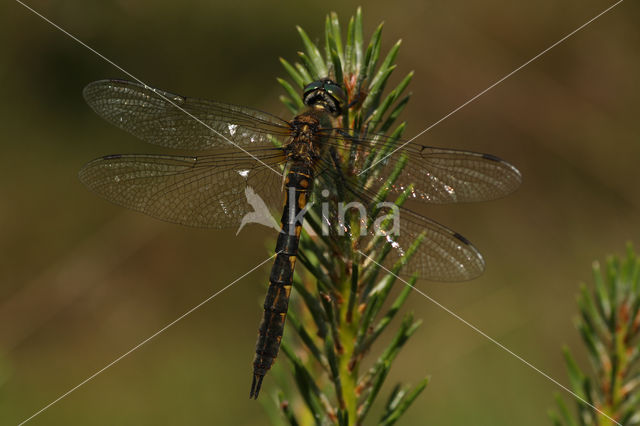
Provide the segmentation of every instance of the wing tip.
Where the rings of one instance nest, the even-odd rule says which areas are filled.
[[[466,273],[450,281],[468,281],[480,277],[484,272],[486,263],[481,253],[467,238],[457,232],[453,232],[452,236],[460,242],[464,244],[464,248],[460,248],[466,251],[471,251],[465,256],[469,259],[473,258],[474,262],[469,262],[468,266],[464,268]]]
[[[91,99],[95,91],[107,89],[112,89],[112,86],[126,87],[129,86],[129,87],[134,86],[140,88],[153,90],[152,88],[138,82],[131,81],[122,79],[112,78],[114,79],[102,79],[90,82],[83,89],[83,96],[86,101],[91,105]]]
[[[505,195],[507,195],[515,191],[519,187],[522,182],[522,173],[515,166],[499,157],[492,154],[483,153],[481,156],[484,160],[495,162],[500,164],[506,168],[512,173],[513,177],[510,183],[511,183],[510,187]]]
[[[93,81],[85,85],[82,92],[83,92],[83,97],[87,100],[91,93],[96,87],[100,87],[106,85],[104,84],[109,83],[118,80],[106,79],[103,79],[99,80]]]

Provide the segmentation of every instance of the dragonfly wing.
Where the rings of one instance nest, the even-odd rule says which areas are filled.
[[[392,140],[386,136],[376,135],[365,138],[355,138],[334,130],[334,135],[329,138],[331,144],[354,147],[349,173],[358,176],[367,177],[366,187],[372,192],[376,192],[385,185],[389,177],[396,169],[400,161],[406,162],[401,173],[393,185],[389,188],[392,193],[401,193],[413,184],[412,199],[428,203],[440,204],[447,203],[485,201],[503,197],[514,191],[520,185],[522,178],[520,172],[511,164],[493,155],[461,150],[439,148]],[[387,143],[392,147],[385,152],[381,147]]]
[[[367,220],[366,212],[372,212],[375,193],[349,183],[325,160],[321,172],[318,177],[319,186],[326,188],[334,188],[337,182],[343,182],[352,199],[360,202],[365,210],[361,212],[350,209],[359,205],[344,206],[343,210],[349,209],[350,214],[359,214],[361,228],[358,241],[358,245],[363,252],[374,259],[382,252],[385,245],[389,246],[389,251],[382,263],[386,268],[391,269],[410,252],[410,248],[419,237],[423,240],[401,271],[401,275],[411,275],[416,272],[423,279],[438,281],[460,281],[469,280],[481,275],[484,269],[484,261],[479,251],[463,236],[430,219],[404,208],[400,208],[390,202],[381,208],[374,220]],[[322,209],[322,220],[327,226],[329,234],[337,238],[343,238],[348,232],[343,221],[344,213],[339,206],[341,197],[331,198],[336,189],[325,197],[318,196],[321,201],[327,203]],[[388,222],[384,222],[392,211],[393,214]],[[394,210],[390,209],[391,204]]]
[[[522,179],[519,171],[512,165],[496,156],[468,151],[444,149],[425,146],[407,146],[396,153],[390,159],[384,170],[377,178],[379,183],[387,179],[397,163],[403,156],[407,157],[407,163],[399,178],[394,184],[393,191],[402,192],[410,184],[414,184],[414,191],[411,198],[431,203],[447,203],[485,201],[503,197],[514,191],[520,184]]]
[[[478,277],[484,271],[485,263],[481,254],[465,237],[432,220],[405,209],[399,209],[398,217],[399,221],[399,232],[395,234],[374,227],[369,230],[372,239],[381,234],[383,242],[389,244],[391,248],[383,263],[389,269],[407,255],[411,246],[418,238],[422,238],[421,243],[401,271],[401,275],[410,275],[417,273],[419,278],[437,281],[464,281]]]
[[[252,194],[258,194],[269,209],[281,208],[282,200],[281,188],[282,177],[270,168],[254,161],[239,151],[226,155],[189,157],[162,155],[111,155],[94,160],[83,167],[78,175],[84,184],[104,198],[115,203],[166,221],[196,227],[223,228],[238,226],[245,215],[255,211]],[[275,169],[282,160],[281,152],[268,156],[264,155],[260,158]]]
[[[99,115],[116,126],[129,132],[148,143],[170,148],[201,151],[216,148],[231,148],[235,146],[246,149],[263,147],[268,148],[274,146],[270,136],[283,137],[288,135],[290,127],[287,122],[267,113],[245,107],[207,100],[185,97],[137,83],[120,80],[101,80],[88,84],[83,92],[86,101]]]

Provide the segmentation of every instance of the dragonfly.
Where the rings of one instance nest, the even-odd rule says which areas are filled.
[[[521,183],[521,174],[513,165],[493,155],[461,150],[433,147],[400,140],[394,150],[387,150],[380,157],[380,146],[394,141],[383,135],[349,132],[339,121],[351,104],[342,87],[330,78],[308,83],[301,96],[306,109],[289,121],[256,109],[209,100],[185,97],[138,83],[121,80],[102,80],[88,84],[82,93],[89,106],[104,119],[148,143],[180,151],[173,155],[120,154],[101,157],[86,164],[79,173],[80,180],[89,188],[107,200],[165,221],[190,226],[220,229],[238,226],[246,215],[255,210],[246,193],[249,188],[260,197],[271,211],[282,211],[281,222],[254,357],[250,398],[257,399],[265,376],[275,361],[283,334],[304,216],[310,199],[317,199],[319,190],[340,184],[352,199],[371,203],[382,190],[394,195],[407,194],[412,202],[438,204],[483,201],[502,197],[514,191]],[[398,232],[383,232],[383,244],[390,246],[385,262],[390,265],[403,258],[414,241],[422,236],[422,242],[405,267],[404,274],[418,273],[422,279],[441,281],[461,281],[475,278],[483,272],[485,263],[481,254],[466,238],[431,219],[402,207]],[[344,227],[332,211],[322,221]],[[373,230],[365,230],[363,241],[372,241],[375,237]],[[402,162],[402,173],[394,175]]]

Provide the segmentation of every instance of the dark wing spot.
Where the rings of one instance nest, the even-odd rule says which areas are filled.
[[[491,154],[482,154],[482,158],[489,160],[498,162],[502,162],[503,160],[498,157]]]
[[[454,233],[453,236],[462,242],[467,245],[471,245],[471,242],[463,236],[458,233]]]

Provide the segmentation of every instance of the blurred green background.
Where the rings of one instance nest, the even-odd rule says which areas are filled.
[[[0,5],[0,81],[3,95],[0,104],[0,353],[0,425],[20,422],[267,257],[273,248],[268,230],[255,226],[235,237],[235,232],[189,229],[159,221],[113,206],[86,190],[77,180],[77,171],[87,160],[110,153],[159,152],[98,118],[82,101],[81,90],[89,81],[125,75],[15,2]],[[584,352],[572,324],[579,281],[590,281],[590,262],[609,253],[621,253],[627,240],[640,244],[640,102],[640,4],[629,0],[423,136],[421,143],[489,152],[509,160],[523,171],[524,185],[511,197],[490,203],[432,207],[423,211],[469,238],[480,248],[488,264],[486,274],[473,282],[456,284],[420,283],[420,288],[561,382],[567,383],[560,347],[567,343],[585,364]],[[315,39],[321,39],[325,14],[334,9],[345,23],[358,4],[348,1],[266,3],[252,0],[239,2],[67,1],[31,2],[43,14],[149,84],[183,94],[249,105],[287,117],[275,76],[283,76],[277,57],[293,60],[301,45],[293,26],[299,24]],[[268,270],[266,265],[33,420],[32,425],[268,424],[261,404],[247,400],[255,338]],[[385,20],[384,47],[403,38],[395,81],[412,69],[417,73],[410,87],[414,96],[405,114],[409,138],[613,3],[605,1],[581,0],[522,2],[406,1],[364,3],[365,34]],[[387,382],[413,382],[430,373],[433,379],[403,420],[406,425],[543,425],[557,387],[417,294],[408,305],[425,322],[399,358]],[[262,400],[272,397],[274,380],[267,377]]]

